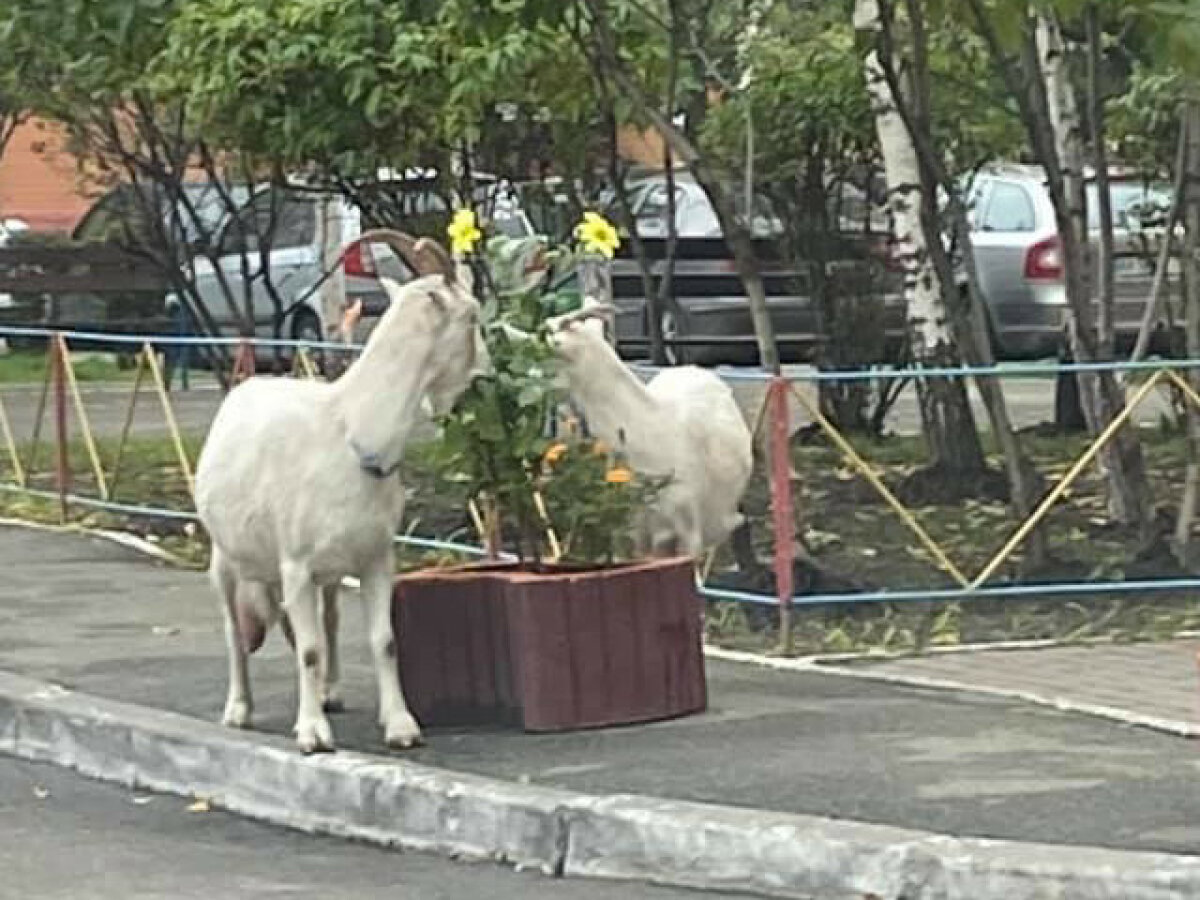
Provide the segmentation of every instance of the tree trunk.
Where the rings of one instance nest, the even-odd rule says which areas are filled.
[[[1187,144],[1184,218],[1186,233],[1183,257],[1185,261],[1185,328],[1187,356],[1191,359],[1200,358],[1200,100],[1188,103],[1184,116]],[[1188,458],[1184,488],[1175,529],[1175,553],[1182,566],[1190,568],[1193,558],[1192,532],[1200,486],[1200,412],[1192,402],[1186,402]],[[1185,376],[1193,388],[1200,391],[1200,370],[1188,369]]]
[[[872,101],[883,161],[899,258],[904,266],[909,338],[913,362],[918,366],[939,367],[957,364],[942,285],[931,256],[925,224],[922,220],[922,172],[916,149],[882,67],[877,49],[871,44],[864,57],[866,85]],[[920,412],[932,468],[950,493],[973,493],[986,466],[964,382],[960,379],[918,378],[917,385]],[[875,35],[883,27],[877,0],[856,0],[855,23],[857,30]]]
[[[766,295],[749,229],[743,226],[736,212],[727,187],[728,182],[700,152],[690,136],[675,124],[671,116],[663,113],[648,95],[644,85],[632,76],[619,54],[609,21],[607,5],[601,0],[585,0],[594,30],[595,62],[602,65],[622,92],[624,100],[632,105],[639,115],[653,126],[678,160],[688,167],[713,206],[747,294],[762,367],[776,374],[781,371],[776,341],[766,302]],[[692,120],[689,127],[698,128],[700,123]],[[704,84],[702,67],[698,81]],[[698,67],[701,61],[693,60]]]
[[[1098,4],[1093,0],[1086,9],[1089,123],[1093,165],[1097,187],[1098,217],[1100,228],[1098,253],[1093,271],[1096,276],[1098,343],[1099,358],[1106,361],[1114,359],[1115,347],[1114,296],[1115,256],[1113,229],[1113,216],[1106,143],[1105,106],[1102,75],[1102,31]]]
[[[772,322],[768,310],[766,292],[749,226],[737,215],[727,185],[700,159],[691,165],[691,171],[713,207],[747,295],[762,368],[774,374],[781,374],[781,363]]]
[[[322,201],[318,206],[321,241],[321,271],[331,273],[319,289],[320,305],[322,313],[322,323],[325,340],[332,342],[338,339],[343,305],[345,298],[345,271],[341,263],[343,224],[342,217],[343,207],[339,198],[333,197]]]
[[[896,107],[915,147],[922,170],[922,221],[927,245],[942,287],[943,302],[949,313],[958,342],[971,366],[991,367],[995,362],[982,292],[972,249],[968,213],[958,183],[936,151],[931,126],[932,91],[928,58],[928,37],[922,0],[906,0],[911,36],[911,103],[901,88],[892,18],[881,16],[878,47],[880,64]],[[1010,419],[1000,380],[993,377],[981,377],[974,379],[1004,462],[1011,504],[1018,520],[1024,520],[1032,513],[1040,492],[1040,477],[1024,453]],[[944,191],[951,228],[962,258],[967,278],[965,290],[958,287],[951,257],[943,241],[937,187]],[[1043,565],[1048,555],[1045,536],[1041,528],[1033,530],[1026,543],[1025,569],[1036,569]]]
[[[825,337],[816,350],[816,361],[819,369],[849,370],[866,368],[879,359],[862,351],[870,346],[857,296],[849,296],[829,276],[830,247],[834,232],[826,196],[825,176],[829,160],[812,139],[805,160],[798,201],[787,204],[795,226],[789,229],[791,258],[807,272],[809,288],[818,317],[818,333]],[[818,407],[830,421],[845,432],[869,433],[868,409],[872,387],[870,381],[818,381]]]
[[[1161,246],[1159,247],[1153,281],[1130,360],[1134,362],[1142,360],[1149,350],[1151,338],[1159,320],[1159,313],[1166,292],[1165,288],[1175,247],[1175,230],[1181,219],[1187,184],[1186,178],[1189,142],[1187,122],[1188,113],[1186,106],[1181,112],[1181,124],[1175,161],[1175,175],[1171,193],[1172,199],[1170,209],[1166,219]]]
[[[1038,15],[1034,36],[1027,34],[1022,55],[1027,79],[1033,90],[1030,104],[1036,120],[1027,122],[1035,150],[1047,168],[1047,183],[1054,204],[1062,248],[1065,286],[1070,313],[1068,332],[1072,357],[1081,364],[1097,361],[1100,351],[1093,322],[1088,257],[1088,237],[1080,124],[1065,58],[1065,44],[1057,21],[1050,15]],[[1140,443],[1133,429],[1122,427],[1099,456],[1109,484],[1109,510],[1114,519],[1137,529],[1142,540],[1148,542],[1154,538],[1153,510]],[[1079,383],[1082,405],[1090,434],[1095,437],[1121,412],[1125,398],[1112,372],[1079,374]]]
[[[637,230],[637,223],[630,202],[620,159],[617,150],[618,125],[612,97],[601,74],[596,73],[603,104],[609,142],[606,165],[616,200],[629,236],[630,245],[640,273],[646,305],[647,330],[651,363],[661,366],[667,363],[661,325],[661,308],[655,304],[658,298],[653,278],[652,262],[649,258],[645,245]]]

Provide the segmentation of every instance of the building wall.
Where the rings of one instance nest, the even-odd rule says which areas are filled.
[[[61,128],[36,120],[21,125],[13,134],[0,160],[0,218],[17,218],[25,221],[32,230],[43,231],[70,232],[90,204],[96,188],[89,188],[78,174],[74,158],[63,149],[64,137]]]

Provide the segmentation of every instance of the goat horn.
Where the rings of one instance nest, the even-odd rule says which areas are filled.
[[[378,228],[363,232],[359,237],[357,243],[376,242],[385,244],[392,248],[411,269],[419,275],[436,274],[438,270],[434,269],[421,251],[421,242],[406,233],[386,228]]]
[[[423,237],[416,242],[416,252],[432,262],[431,272],[428,274],[442,274],[448,282],[456,282],[457,272],[454,261],[447,250],[437,240],[427,237]]]

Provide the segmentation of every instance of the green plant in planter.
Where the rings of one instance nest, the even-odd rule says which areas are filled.
[[[567,397],[546,326],[547,320],[578,305],[579,297],[541,290],[548,266],[571,261],[567,248],[546,249],[537,239],[515,240],[501,236],[485,238],[472,213],[459,210],[449,228],[453,250],[472,266],[484,306],[483,327],[492,365],[489,372],[478,377],[443,423],[443,437],[434,453],[435,464],[446,491],[479,510],[478,522],[493,550],[508,546],[526,563],[558,562],[583,565],[608,565],[633,555],[632,532],[636,519],[666,481],[646,478],[630,470],[619,448],[604,448],[571,430],[561,438],[550,437],[551,426]],[[482,241],[485,251],[477,255],[474,248]]]
[[[641,475],[630,468],[621,450],[609,448],[601,442],[585,439],[573,432],[564,440],[551,444],[543,458],[543,473],[539,485],[551,521],[555,523],[562,559],[567,562],[589,564],[609,564],[633,557],[635,550],[632,527],[636,518],[666,484],[668,479]]]

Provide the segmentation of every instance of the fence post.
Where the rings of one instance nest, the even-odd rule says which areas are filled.
[[[789,416],[788,399],[791,391],[787,380],[780,375],[771,379],[769,391],[770,453],[770,485],[774,535],[774,562],[780,625],[780,649],[785,653],[790,652],[792,646],[791,611],[793,589],[794,531],[793,501],[791,489],[791,464],[789,448]]]
[[[158,363],[158,359],[150,344],[146,342],[143,352],[158,395],[180,466],[186,481],[189,494],[194,500],[195,494],[195,483],[189,459],[182,436]]]
[[[60,357],[67,387],[70,391],[76,414],[76,418],[101,498],[105,500],[110,498],[102,463],[81,393],[69,357],[69,349],[65,339],[60,333],[57,338],[60,350]]]
[[[68,495],[70,488],[70,469],[68,448],[67,415],[65,343],[57,338],[49,343],[52,362],[56,436],[56,484],[59,496],[61,521],[65,523],[68,518]]]

